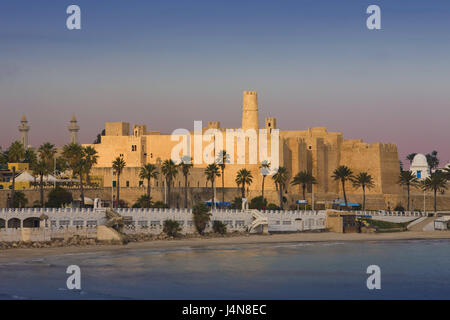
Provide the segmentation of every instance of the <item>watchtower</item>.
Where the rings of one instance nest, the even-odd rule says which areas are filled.
[[[252,129],[259,130],[258,110],[258,106],[257,91],[244,91],[243,96],[243,102],[242,125],[242,130]]]

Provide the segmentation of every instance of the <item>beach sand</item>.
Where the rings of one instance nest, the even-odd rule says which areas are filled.
[[[283,234],[261,235],[252,235],[229,237],[179,239],[169,240],[155,240],[143,242],[132,242],[125,245],[98,245],[74,247],[34,248],[24,248],[0,250],[0,262],[18,258],[29,258],[56,255],[117,250],[138,249],[161,249],[185,247],[196,247],[219,246],[250,244],[287,243],[304,242],[322,242],[345,241],[390,241],[399,240],[450,239],[450,231],[441,231],[419,232],[405,231],[407,232],[385,233],[370,234],[352,233],[344,234],[327,232],[317,233],[303,233]]]

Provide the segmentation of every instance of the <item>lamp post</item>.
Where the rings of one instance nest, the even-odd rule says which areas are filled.
[[[114,171],[112,167],[111,183],[111,209],[115,208],[114,207]]]
[[[167,206],[167,178],[164,182],[164,201]]]
[[[424,214],[426,214],[426,192],[424,189]]]

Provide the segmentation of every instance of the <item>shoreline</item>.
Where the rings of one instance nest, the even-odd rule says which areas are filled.
[[[370,234],[352,233],[344,234],[327,232],[317,233],[303,233],[260,235],[242,235],[230,237],[200,238],[161,240],[154,240],[138,242],[131,242],[125,245],[113,245],[109,244],[101,245],[74,246],[62,247],[40,248],[23,248],[0,250],[0,263],[13,259],[42,257],[65,254],[90,253],[109,251],[126,250],[169,249],[189,247],[196,248],[201,248],[215,246],[263,244],[292,243],[328,242],[381,241],[427,240],[450,240],[450,232],[446,231],[440,231],[418,232],[407,231],[405,232]]]

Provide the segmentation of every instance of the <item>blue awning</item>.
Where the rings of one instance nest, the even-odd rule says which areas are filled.
[[[349,202],[348,201],[347,206],[354,207],[360,206],[360,204],[358,203],[353,203]],[[342,202],[338,205],[342,206],[345,206],[345,202]]]
[[[215,201],[215,205],[218,206],[223,207],[227,207],[232,205],[232,203],[230,202]],[[212,201],[205,201],[205,204],[208,206],[212,206]]]
[[[296,203],[299,204],[306,204],[309,202],[306,200],[297,200]]]

